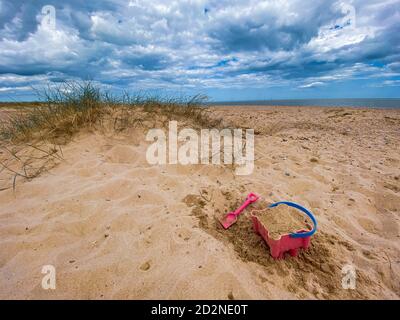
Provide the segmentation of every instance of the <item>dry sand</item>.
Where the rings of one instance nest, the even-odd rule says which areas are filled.
[[[236,177],[229,168],[199,165],[185,166],[177,165],[151,166],[146,162],[144,132],[134,130],[120,134],[109,132],[83,132],[62,149],[65,158],[49,171],[30,181],[17,180],[14,192],[5,171],[1,171],[0,203],[0,298],[47,299],[118,299],[342,299],[400,299],[400,217],[400,110],[375,110],[332,108],[263,107],[235,108],[217,107],[213,113],[256,130],[256,159],[254,173],[249,176]],[[301,252],[297,258],[290,257],[280,261],[273,260],[265,243],[252,229],[248,209],[239,217],[239,221],[227,231],[223,230],[215,217],[236,208],[250,191],[264,196],[262,200],[252,207],[265,208],[266,203],[282,200],[295,201],[311,209],[318,219],[319,229],[312,239],[309,250]],[[346,290],[341,287],[342,267],[347,264],[353,264],[357,270],[356,290]],[[42,265],[54,265],[56,269],[56,290],[42,290]]]
[[[312,224],[311,220],[300,211],[291,207],[284,205],[280,205],[273,208],[269,208],[258,211],[252,211],[253,215],[257,216],[262,225],[268,230],[268,234],[272,239],[279,240],[281,236],[302,231],[308,231],[312,229],[311,224]]]

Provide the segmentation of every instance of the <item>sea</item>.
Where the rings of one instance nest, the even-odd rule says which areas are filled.
[[[209,104],[213,105],[222,106],[311,106],[334,107],[356,107],[390,109],[400,109],[400,98],[388,98],[384,99],[380,98],[375,99],[367,98],[353,98],[351,99],[298,99],[276,100],[266,100],[232,101],[228,101],[210,102]]]

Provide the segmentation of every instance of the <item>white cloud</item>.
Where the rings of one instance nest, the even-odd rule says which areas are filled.
[[[300,87],[298,88],[311,88],[320,86],[324,85],[324,83],[319,81],[315,81],[317,82],[313,82],[298,86]]]

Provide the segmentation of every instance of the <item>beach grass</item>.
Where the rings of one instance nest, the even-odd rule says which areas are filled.
[[[107,121],[112,120],[115,127],[118,131],[156,119],[155,115],[167,121],[172,119],[190,121],[196,126],[216,127],[220,125],[221,121],[210,116],[206,104],[206,97],[199,95],[187,98],[163,97],[151,95],[133,95],[126,93],[118,97],[102,90],[91,81],[83,82],[64,82],[56,86],[48,87],[39,92],[40,102],[21,104],[20,107],[14,106],[16,110],[0,123],[0,137],[3,141],[16,142],[39,141],[45,140],[55,143],[67,142],[76,133],[83,128],[90,128]]]
[[[158,127],[167,127],[170,120],[175,120],[195,128],[203,127],[214,128],[221,126],[222,120],[211,116],[206,104],[206,97],[199,95],[187,98],[164,97],[152,95],[136,95],[125,93],[120,96],[116,96],[106,91],[102,90],[92,82],[63,82],[56,86],[49,86],[38,93],[40,102],[22,103],[3,103],[1,107],[11,110],[0,123],[0,172],[4,170],[9,173],[14,190],[18,176],[30,180],[53,167],[63,159],[62,146],[68,143],[79,132],[83,130],[102,130],[109,127],[116,132],[123,132],[131,128],[141,127],[147,129]]]

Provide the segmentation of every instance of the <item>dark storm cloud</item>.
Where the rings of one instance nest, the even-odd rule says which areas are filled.
[[[330,23],[333,24],[335,20],[344,15],[338,8],[329,4],[329,2],[320,0],[312,2],[312,5],[308,4],[303,1],[292,1],[290,6],[286,7],[282,7],[282,2],[272,1],[268,2],[256,1],[251,2],[253,6],[248,6],[247,2],[243,2],[238,15],[236,6],[229,9],[228,5],[222,12],[215,11],[215,15],[209,14],[214,20],[210,22],[209,35],[218,41],[218,48],[224,51],[259,50],[265,48],[272,50],[291,50],[301,45],[309,42],[313,37],[317,36],[320,27]]]

